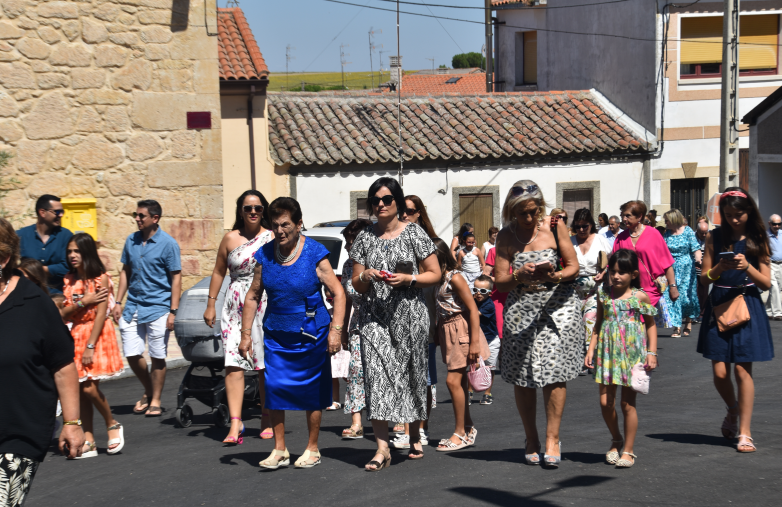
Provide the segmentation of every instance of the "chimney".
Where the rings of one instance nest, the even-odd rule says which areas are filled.
[[[395,84],[399,85],[401,83],[402,69],[402,56],[390,56],[390,81]]]

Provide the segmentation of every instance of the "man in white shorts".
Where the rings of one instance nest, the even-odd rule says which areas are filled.
[[[153,417],[162,415],[161,396],[165,381],[167,348],[168,341],[178,307],[181,293],[181,273],[180,250],[176,240],[159,228],[158,223],[162,214],[162,209],[158,202],[153,200],[142,200],[137,203],[137,210],[133,215],[139,230],[127,238],[121,258],[123,264],[117,295],[117,304],[113,311],[113,319],[119,323],[125,355],[131,368],[144,387],[145,393],[133,409],[135,413]],[[147,363],[143,355],[147,344],[151,361],[151,374],[147,368]],[[119,303],[127,291],[127,301],[124,311]]]

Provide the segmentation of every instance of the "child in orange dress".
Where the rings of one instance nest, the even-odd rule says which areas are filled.
[[[71,333],[74,340],[75,362],[79,374],[80,390],[80,411],[86,442],[81,458],[97,457],[97,448],[93,431],[93,405],[99,411],[105,420],[109,437],[107,454],[117,454],[124,446],[124,428],[113,417],[106,398],[99,388],[99,381],[120,375],[124,370],[113,324],[107,317],[114,303],[113,294],[113,285],[98,254],[95,242],[87,233],[77,233],[67,245],[66,256],[71,272],[64,277],[64,304],[61,314],[63,319],[73,324]]]

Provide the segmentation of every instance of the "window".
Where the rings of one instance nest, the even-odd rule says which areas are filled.
[[[593,208],[593,197],[592,188],[586,189],[579,189],[563,190],[562,209],[564,209],[568,216],[569,224],[574,216],[576,210],[584,208],[590,209],[590,212]]]
[[[537,84],[537,31],[516,32],[516,74],[515,79],[516,85]]]
[[[682,78],[717,77],[721,76],[723,16],[685,17],[681,19],[681,38],[680,73]],[[778,73],[779,15],[744,15],[740,16],[739,39],[739,59],[740,75],[772,75]]]
[[[371,219],[370,215],[367,211],[367,204],[368,198],[356,198],[356,205],[357,219]]]
[[[340,267],[339,262],[343,241],[341,239],[333,237],[325,237],[309,236],[308,234],[307,238],[312,239],[323,245],[329,253],[328,258],[332,268],[337,271]]]
[[[458,82],[461,78],[462,77],[455,77],[448,79],[446,82],[446,84],[454,84]]]

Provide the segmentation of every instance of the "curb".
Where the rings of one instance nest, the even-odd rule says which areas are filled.
[[[181,357],[177,359],[167,360],[166,363],[166,369],[175,369],[184,367],[189,366],[190,362]],[[101,382],[105,382],[122,379],[124,378],[135,377],[134,371],[128,367],[121,374],[111,378],[102,380]]]

